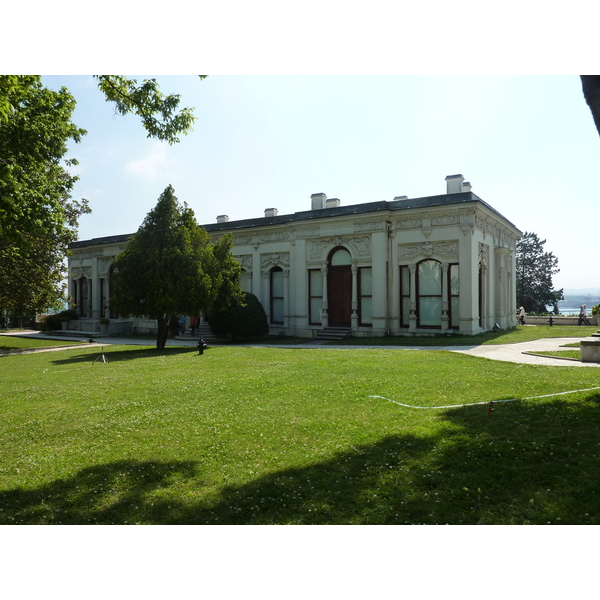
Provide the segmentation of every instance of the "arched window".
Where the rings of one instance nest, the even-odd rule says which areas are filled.
[[[418,263],[417,274],[417,307],[418,327],[433,328],[441,328],[442,304],[442,274],[441,263],[436,260],[429,259]]]
[[[351,256],[348,250],[344,248],[339,248],[331,255],[330,260],[330,266],[344,266],[351,265]]]
[[[284,295],[283,272],[282,267],[273,267],[270,272],[270,319],[272,324],[284,324]]]

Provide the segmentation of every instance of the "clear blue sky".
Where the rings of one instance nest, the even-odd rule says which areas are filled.
[[[217,215],[228,214],[231,220],[262,216],[265,208],[276,207],[283,214],[310,209],[310,195],[319,191],[340,199],[343,205],[391,199],[398,195],[418,197],[445,193],[445,175],[463,173],[475,192],[523,231],[535,231],[559,260],[560,273],[554,277],[555,286],[570,289],[593,288],[600,292],[600,272],[597,268],[597,226],[599,190],[600,140],[576,76],[211,76],[202,81],[194,76],[157,76],[163,91],[181,93],[183,106],[194,107],[197,120],[192,133],[173,146],[148,139],[136,116],[120,117],[103,98],[91,76],[44,76],[44,83],[55,89],[65,84],[78,101],[74,122],[89,132],[81,144],[73,145],[71,154],[80,160],[75,196],[88,198],[94,213],[80,220],[80,239],[134,232],[166,186],[172,184],[179,199],[192,206],[200,223],[213,223]]]

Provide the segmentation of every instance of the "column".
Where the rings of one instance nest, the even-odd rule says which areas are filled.
[[[358,317],[358,283],[357,278],[358,268],[354,260],[351,267],[352,277],[352,285],[351,308],[352,311],[351,316],[351,329],[354,330],[358,329],[359,318]]]
[[[415,331],[417,328],[416,301],[416,270],[417,268],[415,264],[409,265],[410,279],[410,304],[409,327],[409,331]]]
[[[290,269],[283,269],[283,313],[284,323],[283,325],[284,329],[289,326],[289,279]]]
[[[322,327],[328,327],[328,301],[327,278],[327,273],[328,271],[326,263],[321,269],[323,280],[323,291],[322,310],[321,319]]]
[[[448,295],[448,270],[449,266],[447,262],[441,262],[442,276],[442,304],[441,327],[442,331],[445,331],[449,329],[449,325],[448,306],[449,302]]]

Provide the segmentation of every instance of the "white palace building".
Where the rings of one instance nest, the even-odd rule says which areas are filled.
[[[267,314],[271,334],[316,337],[331,328],[337,328],[352,336],[422,335],[458,333],[472,335],[498,326],[503,329],[516,326],[515,248],[521,232],[501,214],[472,192],[462,175],[446,176],[446,194],[411,199],[403,195],[393,200],[343,206],[337,198],[327,198],[324,193],[312,194],[310,210],[280,216],[275,208],[266,209],[263,217],[234,221],[223,215],[204,227],[214,239],[230,231],[234,237],[233,253],[242,265],[241,287],[259,298]],[[109,303],[111,270],[114,257],[125,248],[130,234],[73,242],[70,247],[69,270],[69,292],[80,315],[78,326],[82,331],[99,332],[99,318],[111,317],[110,333],[154,330],[155,322],[111,314]]]

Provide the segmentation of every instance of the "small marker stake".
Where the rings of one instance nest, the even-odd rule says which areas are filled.
[[[495,409],[493,406],[494,405],[493,401],[491,401],[489,402],[488,413],[488,417],[490,417],[492,412],[496,410]]]
[[[103,346],[101,350],[101,355],[95,359],[93,364],[95,364],[98,360],[102,359],[103,363],[106,364],[108,363],[103,352]]]

